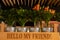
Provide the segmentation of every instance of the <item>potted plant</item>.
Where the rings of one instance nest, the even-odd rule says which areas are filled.
[[[3,21],[7,24],[6,31],[10,32],[14,32],[15,31],[15,27],[13,27],[14,23],[15,23],[17,18],[16,17],[17,14],[16,13],[15,8],[11,8],[13,9],[9,9],[3,10],[3,14],[1,15],[3,16],[5,21]]]
[[[41,7],[39,3],[33,7],[33,14],[34,12],[33,16],[35,17],[33,21],[34,21],[34,25],[37,26],[38,26],[39,30],[40,31],[41,31],[42,25],[42,14],[41,16],[42,12],[43,12]],[[39,25],[36,25],[37,24]]]
[[[42,12],[42,17],[45,22],[46,25],[43,26],[46,26],[42,29],[45,31],[45,30],[48,31],[49,29],[48,30],[49,26],[48,28],[49,22],[54,15],[51,15],[53,14],[49,11],[49,7],[48,7],[46,8],[45,9],[43,13]]]
[[[40,32],[40,28],[38,26],[37,28],[37,23],[39,20],[38,19],[38,15],[39,15],[36,10],[29,10],[29,17],[30,21],[34,22],[34,27],[31,27],[29,28],[30,32]],[[37,29],[38,29],[38,30],[37,31]]]
[[[38,19],[40,30],[41,32],[42,30],[42,20],[43,22],[42,15],[43,11],[44,13],[43,6],[42,8],[41,6],[39,11],[37,11],[38,15]]]
[[[27,27],[25,27],[25,23],[28,21],[26,17],[27,17],[26,12],[27,14],[27,10],[25,9],[21,9],[23,8],[17,10],[17,12],[19,17],[18,18],[18,22],[21,26],[19,30],[18,28],[18,31],[27,32]],[[21,29],[21,30],[20,31],[20,29]]]

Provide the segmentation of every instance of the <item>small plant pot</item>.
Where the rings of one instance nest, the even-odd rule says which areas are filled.
[[[48,30],[48,32],[53,32],[54,31],[53,27],[49,27]]]
[[[34,27],[30,27],[29,30],[29,32],[34,32],[35,30],[35,28]]]
[[[42,32],[46,32],[47,31],[47,27],[43,27],[42,30]]]
[[[22,32],[22,28],[20,27],[18,27],[16,28],[17,32]]]
[[[35,30],[35,32],[40,32],[40,28],[38,27],[36,27]]]
[[[21,31],[22,29],[22,32],[27,32],[27,27],[22,27]]]
[[[6,32],[15,32],[15,27],[6,27],[5,31],[6,29]]]
[[[41,29],[43,30],[41,31],[46,32],[53,32],[53,28],[49,27],[45,27]]]

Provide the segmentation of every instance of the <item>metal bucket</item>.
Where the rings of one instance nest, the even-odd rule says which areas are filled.
[[[27,29],[27,27],[22,27],[21,31],[22,29],[22,32],[27,32],[28,27]]]
[[[36,27],[35,30],[35,32],[40,32],[40,28],[38,27]]]
[[[29,32],[34,32],[35,30],[35,28],[34,27],[30,27],[29,30]]]
[[[6,27],[5,30],[5,32],[15,32],[15,27]]]
[[[46,32],[53,32],[53,28],[51,27],[45,27],[41,29],[43,30],[41,31]]]
[[[22,28],[20,27],[18,27],[16,28],[17,32],[22,32]]]

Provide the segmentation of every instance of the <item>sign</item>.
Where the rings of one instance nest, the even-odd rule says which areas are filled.
[[[59,38],[59,37],[58,33],[50,32],[51,33],[47,32],[1,32],[0,35],[0,40],[58,40]]]

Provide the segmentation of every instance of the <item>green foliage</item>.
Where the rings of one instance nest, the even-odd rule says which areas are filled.
[[[18,22],[21,26],[25,26],[25,24],[28,20],[27,21],[28,16],[27,18],[28,14],[26,13],[29,12],[25,9],[20,9],[16,10],[19,17],[18,18]]]
[[[55,18],[55,20],[60,22],[60,12],[56,12],[58,13],[55,13],[54,20]]]
[[[9,26],[13,26],[13,25],[17,19],[17,14],[15,10],[15,8],[11,8],[13,9],[3,10],[3,14],[2,15],[5,21],[3,21],[9,25]]]
[[[1,8],[0,11],[0,22],[4,20],[2,14],[3,14],[3,10]]]
[[[40,21],[41,24],[43,20],[44,21],[48,24],[48,23],[53,16],[49,11],[44,11],[44,8],[40,9],[39,11],[33,10],[29,10],[21,8],[22,9],[11,8],[13,9],[0,10],[0,19],[4,19],[5,21],[3,22],[7,23],[7,24],[12,26],[14,23],[18,22],[21,26],[25,26],[25,24],[27,21],[31,21],[35,23],[33,24],[36,25],[36,22]]]
[[[18,23],[19,22],[22,27],[27,21],[31,21],[35,23],[33,24],[36,25],[36,22],[39,21],[40,21],[40,17],[41,17],[40,12],[40,11],[31,10],[23,9],[19,9],[18,8],[17,13],[19,16],[18,20],[19,19]],[[41,19],[42,19],[43,18],[41,18]]]
[[[50,20],[52,17],[53,16],[50,12],[46,11],[42,14],[42,16],[43,20],[47,21],[51,21]]]
[[[49,11],[44,11],[42,14],[42,18],[45,22],[48,27],[48,22],[50,21],[53,16]]]

